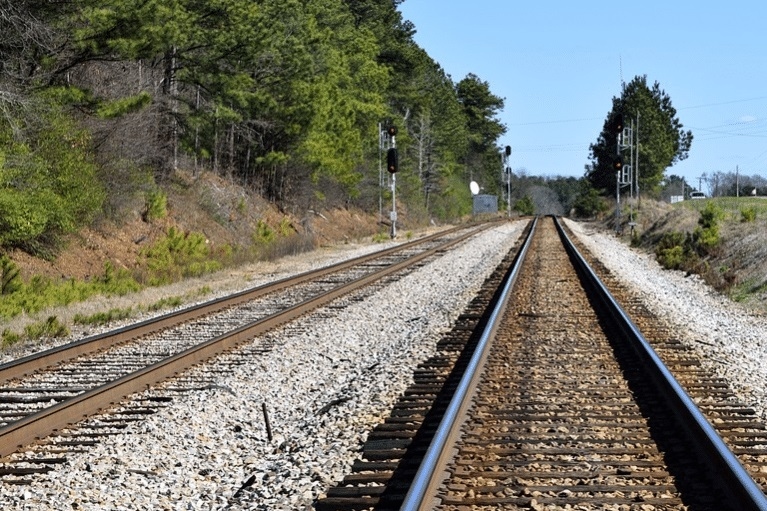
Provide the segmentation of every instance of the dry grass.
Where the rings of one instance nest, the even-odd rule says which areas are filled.
[[[712,198],[726,213],[719,227],[721,246],[704,260],[709,274],[706,279],[720,292],[755,309],[767,311],[767,202],[763,199],[741,198],[727,198],[720,201]],[[707,201],[688,201],[674,205],[652,201],[644,199],[637,213],[637,227],[638,239],[634,239],[634,245],[653,254],[657,243],[666,232],[692,232],[697,227],[701,209]],[[765,204],[757,203],[760,207],[754,222],[743,222],[740,211],[753,205],[753,200],[761,200]],[[627,243],[631,242],[630,230],[624,227],[624,236]],[[613,229],[612,221],[606,220],[601,225],[606,229]]]

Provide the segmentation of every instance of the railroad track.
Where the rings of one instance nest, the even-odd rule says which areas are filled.
[[[182,373],[186,369],[242,344],[259,335],[345,295],[364,293],[363,288],[400,277],[490,226],[485,225],[453,229],[355,259],[272,283],[101,335],[91,337],[5,364],[0,367],[0,462],[0,476],[5,483],[24,484],[30,474],[47,472],[54,466],[65,462],[64,453],[86,448],[101,436],[112,434],[163,404],[161,399],[154,403],[141,402],[118,406],[125,397]],[[108,408],[114,409],[117,417],[114,421],[107,420],[93,431],[55,438],[55,446],[27,457],[23,455],[9,456],[34,444],[46,443],[45,439],[95,413]],[[216,385],[214,380],[191,382],[194,386]],[[255,352],[271,349],[266,343],[251,349]]]
[[[384,509],[682,509],[690,510],[767,509],[764,491],[767,486],[767,430],[751,409],[738,402],[722,381],[706,373],[690,352],[674,340],[671,332],[599,268],[599,272],[628,309],[612,308],[606,286],[592,278],[577,249],[564,250],[568,236],[558,234],[552,219],[544,219],[518,258],[521,264],[508,260],[499,271],[506,278],[506,294],[497,291],[502,276],[488,278],[487,288],[440,344],[439,352],[414,374],[415,382],[396,405],[388,419],[371,432],[352,473],[314,504],[317,510]],[[649,332],[646,339],[636,328]]]

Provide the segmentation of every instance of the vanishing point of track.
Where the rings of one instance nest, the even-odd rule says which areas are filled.
[[[492,509],[723,510],[767,509],[767,428],[749,407],[737,401],[723,381],[707,373],[691,352],[673,339],[673,333],[606,274],[596,261],[590,261],[611,289],[597,279],[576,247],[564,248],[570,240],[563,229],[558,232],[552,219],[543,219],[516,259],[508,258],[450,332],[440,341],[437,354],[422,364],[414,376],[416,381],[393,408],[390,417],[370,434],[350,475],[315,503],[317,510],[388,509],[488,510]],[[627,308],[612,306],[612,294]]]

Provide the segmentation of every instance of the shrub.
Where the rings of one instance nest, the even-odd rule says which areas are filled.
[[[254,243],[257,245],[267,245],[271,243],[275,240],[276,236],[274,231],[265,221],[259,220],[256,226],[256,229],[253,235]]]
[[[720,244],[719,228],[718,223],[724,216],[724,212],[712,202],[708,202],[704,208],[698,221],[698,226],[693,232],[693,246],[701,255],[705,255]]]
[[[160,285],[176,281],[184,277],[192,277],[215,271],[222,267],[221,263],[210,258],[210,251],[205,236],[199,232],[184,233],[174,227],[170,227],[165,237],[150,247],[142,250],[140,254],[143,258],[149,273],[148,280],[150,285]]]
[[[101,312],[86,316],[81,314],[76,314],[72,321],[76,324],[89,325],[102,325],[117,320],[129,318],[133,313],[133,309],[129,307],[127,308],[113,308],[106,312]]]
[[[56,316],[51,316],[45,321],[29,325],[25,328],[25,335],[29,338],[34,338],[47,337],[51,338],[64,337],[69,335],[69,330],[65,325],[60,322]]]
[[[0,259],[0,295],[7,295],[15,292],[21,289],[22,285],[19,268],[7,255],[3,255]]]
[[[163,191],[159,189],[154,189],[147,193],[145,206],[145,210],[143,216],[144,221],[149,222],[166,217],[167,215],[167,197]]]
[[[748,223],[755,221],[757,212],[755,207],[750,207],[741,210],[741,222]]]
[[[2,342],[2,346],[5,347],[11,346],[21,341],[21,335],[13,332],[7,329],[4,329],[1,336]]]
[[[533,215],[535,211],[535,207],[531,197],[527,195],[521,199],[517,200],[514,204],[513,209],[523,215]]]
[[[96,177],[96,169],[89,152],[91,142],[87,132],[78,128],[62,109],[45,101],[48,106],[38,108],[39,123],[17,122],[25,129],[17,130],[12,128],[13,121],[0,120],[0,209],[0,245],[22,247],[31,251],[43,250],[48,242],[55,241],[60,233],[72,232],[92,219],[101,208],[106,193]]]
[[[664,268],[671,269],[681,269],[685,262],[684,247],[677,245],[658,251],[657,254],[657,260]]]
[[[664,268],[671,269],[682,269],[685,265],[689,256],[689,252],[686,248],[689,244],[688,236],[684,233],[674,231],[665,233],[656,246],[656,259]]]

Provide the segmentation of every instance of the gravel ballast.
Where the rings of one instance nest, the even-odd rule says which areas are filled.
[[[567,224],[595,256],[625,285],[638,294],[647,308],[674,328],[678,339],[695,350],[704,365],[711,371],[727,380],[740,399],[753,407],[760,417],[767,419],[767,362],[767,323],[762,315],[756,314],[721,295],[705,284],[699,276],[680,271],[663,270],[652,255],[626,246],[610,234],[579,223],[566,220]]]
[[[414,367],[432,354],[435,344],[519,237],[525,222],[513,222],[491,230],[400,280],[383,287],[361,301],[350,301],[347,307],[311,315],[300,332],[287,328],[269,335],[276,345],[269,353],[246,356],[250,363],[233,366],[231,373],[219,376],[215,387],[182,393],[158,413],[129,427],[127,431],[104,439],[84,453],[67,455],[68,463],[28,486],[0,485],[0,500],[10,508],[33,510],[87,509],[250,510],[311,510],[313,501],[347,473],[370,429],[383,420],[399,395],[410,383]],[[642,296],[649,309],[678,328],[679,338],[695,347],[709,366],[723,376],[765,416],[762,383],[767,372],[763,367],[765,323],[710,291],[699,279],[660,269],[651,257],[628,247],[615,238],[579,223],[567,222],[576,235],[624,284]],[[268,441],[262,408],[265,404],[274,436]],[[190,372],[204,380],[212,377],[208,365]]]
[[[344,478],[371,428],[382,421],[397,398],[411,382],[414,367],[432,354],[440,335],[450,329],[454,320],[520,236],[526,222],[513,222],[493,229],[397,281],[382,287],[362,301],[350,301],[346,308],[318,312],[303,320],[300,332],[287,327],[269,335],[275,344],[269,353],[245,357],[251,362],[238,366],[207,390],[186,392],[156,414],[118,434],[104,439],[84,453],[67,455],[69,463],[29,487],[2,485],[2,500],[18,509],[235,509],[288,510],[311,509],[313,501],[329,486]],[[273,436],[269,442],[261,406],[266,405]],[[209,381],[208,365],[191,372]]]

